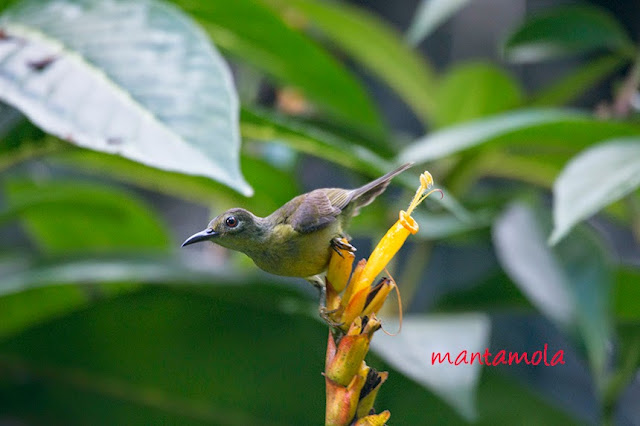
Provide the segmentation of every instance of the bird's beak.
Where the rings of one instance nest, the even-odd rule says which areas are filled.
[[[181,247],[183,247],[195,243],[208,240],[214,238],[217,234],[213,229],[208,228],[191,236],[183,243]]]

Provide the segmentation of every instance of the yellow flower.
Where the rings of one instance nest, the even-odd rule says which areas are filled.
[[[409,235],[417,233],[419,228],[418,224],[411,215],[415,208],[428,196],[439,189],[431,189],[433,182],[432,176],[426,170],[420,177],[421,184],[407,210],[399,212],[399,218],[377,245],[368,260],[361,260],[349,278],[354,259],[354,254],[346,251],[333,254],[330,263],[327,274],[327,284],[328,290],[327,303],[328,309],[335,309],[334,318],[338,323],[342,323],[345,332],[357,317],[378,312],[387,296],[395,286],[392,280],[385,279],[380,281],[376,286],[372,287],[373,282],[400,249]],[[338,293],[345,289],[341,299]]]
[[[375,415],[373,407],[377,392],[388,376],[388,372],[379,372],[366,365],[365,359],[373,334],[382,326],[376,316],[395,284],[390,278],[381,278],[374,287],[373,282],[400,249],[410,234],[415,234],[418,230],[418,224],[410,215],[428,195],[440,189],[430,189],[434,181],[428,172],[424,172],[420,177],[421,184],[406,212],[400,211],[398,221],[391,227],[380,241],[367,261],[362,259],[353,270],[354,254],[346,251],[332,255],[327,273],[327,307],[334,312],[330,315],[336,323],[341,324],[340,328],[329,332],[325,365],[326,397],[326,425],[340,425],[383,426],[390,417],[389,410]]]

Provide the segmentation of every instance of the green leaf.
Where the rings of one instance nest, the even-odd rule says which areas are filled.
[[[432,161],[475,147],[502,144],[530,144],[536,147],[547,146],[556,147],[561,142],[565,150],[580,149],[589,144],[607,138],[640,134],[640,127],[626,123],[597,120],[585,113],[573,110],[559,109],[527,109],[510,112],[451,127],[428,135],[407,146],[398,156],[398,162],[411,161],[421,163]]]
[[[456,355],[463,351],[474,352],[483,352],[489,345],[491,322],[487,316],[479,314],[465,314],[429,318],[425,316],[416,315],[404,317],[401,333],[394,336],[380,335],[372,340],[372,349],[391,365],[410,378],[431,390],[450,404],[466,419],[471,420],[477,416],[475,393],[480,377],[480,363],[452,365],[447,362],[439,363],[432,363],[432,353],[440,353],[443,357],[447,353]],[[388,318],[385,322],[385,328],[389,330],[399,329],[398,321]]]
[[[67,286],[63,287],[29,290],[16,294],[6,295],[0,298],[0,339],[10,335],[16,334],[24,329],[66,314],[82,307],[88,306],[90,302],[89,294],[83,288]]]
[[[15,275],[10,274],[7,278],[13,281],[0,284],[0,340],[20,332],[27,328],[61,317],[76,310],[84,308],[98,301],[108,297],[114,297],[135,290],[137,286],[129,285],[98,285],[90,287],[84,287],[68,285],[54,287],[38,288],[38,282],[31,282],[16,286]],[[14,259],[5,259],[4,262],[25,263],[24,259]],[[85,284],[89,280],[95,280],[95,276],[88,277],[85,272],[85,281],[76,284]],[[0,271],[6,272],[3,264],[0,260]],[[34,278],[39,274],[33,273],[26,273]],[[48,272],[40,269],[40,273]],[[17,273],[14,269],[11,273]]]
[[[450,18],[471,1],[469,0],[422,0],[419,5],[412,22],[407,32],[407,39],[411,44],[416,45],[426,38],[442,24]]]
[[[223,424],[256,425],[321,423],[324,413],[324,381],[319,373],[323,367],[326,330],[314,320],[298,316],[293,322],[290,315],[271,309],[226,299],[223,292],[242,292],[244,297],[255,302],[262,296],[264,303],[293,303],[301,300],[281,292],[271,291],[272,297],[264,298],[264,290],[252,296],[251,289],[221,287],[209,296],[174,290],[155,289],[105,302],[47,325],[35,328],[0,345],[0,364],[5,372],[24,368],[40,381],[38,403],[25,404],[24,395],[33,394],[31,384],[15,382],[15,377],[2,376],[0,412],[61,423],[122,424]]]
[[[616,274],[614,303],[616,315],[619,320],[626,321],[640,321],[640,315],[639,303],[640,299],[640,271],[636,268],[627,267],[618,269]]]
[[[241,116],[241,130],[244,137],[255,140],[271,142],[283,142],[298,151],[313,155],[356,170],[374,175],[390,166],[389,162],[363,146],[356,144],[337,135],[308,124],[290,118],[269,113],[265,111],[243,108]]]
[[[215,287],[174,289],[153,288],[107,301],[31,329],[0,344],[0,365],[6,373],[0,379],[0,411],[21,418],[26,417],[63,423],[122,424],[160,424],[164,423],[195,424],[315,424],[321,422],[324,414],[324,380],[319,373],[323,370],[327,328],[306,316],[291,313],[291,306],[308,305],[301,297],[281,288],[250,285],[245,287],[229,286],[221,279]],[[439,407],[438,411],[458,419],[449,409],[421,388],[403,378],[400,372],[392,369],[390,383],[403,383],[405,387],[387,391],[384,386],[379,395],[394,392],[386,398],[392,405],[377,404],[377,408],[394,410],[410,399],[424,401],[423,408]],[[428,335],[440,337],[448,330],[479,332],[467,335],[473,346],[488,336],[488,320],[476,325],[468,315],[448,325],[444,318],[430,322]],[[400,416],[409,424],[419,424],[424,417],[423,410],[405,410]],[[35,381],[23,381],[12,373],[28,371]],[[456,376],[467,376],[467,370],[461,366]],[[444,386],[452,389],[451,382],[440,382]],[[479,370],[475,367],[473,377],[479,378]],[[459,338],[457,347],[463,344],[463,338]]]
[[[161,249],[167,247],[169,240],[167,230],[149,210],[136,199],[120,191],[94,184],[80,184],[71,182],[53,181],[38,182],[13,180],[4,185],[8,202],[8,209],[0,213],[0,221],[20,218],[33,239],[49,253],[78,252],[89,250],[114,250]]]
[[[17,2],[18,0],[0,0],[0,12],[4,11],[4,9],[5,9]]]
[[[584,53],[602,49],[614,51],[624,54],[633,54],[635,49],[625,30],[610,13],[597,7],[580,5],[574,6],[560,7],[529,19],[509,36],[504,46],[504,53],[509,59],[519,62],[535,62],[574,53]]]
[[[561,240],[571,229],[577,223],[591,216],[603,208],[630,193],[640,185],[640,138],[627,138],[608,141],[588,149],[572,159],[556,180],[553,191],[554,201],[553,207],[554,227],[549,241],[554,244]]]
[[[220,192],[232,197],[232,191],[212,180],[201,176],[186,175],[150,167],[119,156],[82,149],[74,149],[65,151],[48,156],[46,160],[56,166],[64,166],[79,171],[135,184],[137,186],[157,192],[167,194],[190,201],[209,204]],[[237,196],[245,198],[238,194]]]
[[[1,259],[0,266],[3,278],[0,284],[0,297],[36,288],[60,285],[87,285],[129,283],[162,284],[191,284],[206,285],[222,281],[228,284],[241,284],[250,278],[227,272],[194,267],[177,258],[165,255],[151,254],[144,252],[133,255],[114,254],[86,256],[88,255],[58,256],[43,259],[15,258]]]
[[[63,165],[89,174],[107,177],[182,199],[208,206],[215,202],[225,202],[229,204],[240,204],[253,211],[260,209],[276,209],[299,193],[299,189],[296,183],[289,175],[257,159],[243,154],[241,160],[247,181],[256,191],[252,198],[245,197],[216,182],[204,177],[181,174],[153,168],[113,155],[92,151],[76,149],[46,157],[54,165]]]
[[[582,94],[593,87],[602,80],[629,61],[629,58],[618,55],[608,55],[588,62],[576,70],[562,77],[538,93],[533,96],[529,103],[531,106],[540,107],[561,106],[569,103],[577,98]]]
[[[66,143],[53,143],[48,136],[37,127],[26,120],[23,115],[16,110],[11,110],[17,112],[19,117],[17,122],[7,133],[0,136],[0,173],[9,169],[15,165],[35,157],[43,156],[64,148],[71,147]]]
[[[339,136],[306,124],[284,117],[280,117],[260,111],[243,109],[241,120],[242,133],[245,137],[262,141],[285,143],[295,149],[362,172],[372,178],[376,178],[392,169],[396,165],[362,146],[351,143]],[[455,215],[460,220],[466,222],[470,221],[470,215],[453,196],[448,193],[442,200],[437,197],[429,198],[441,205]],[[415,191],[420,180],[416,176],[408,172],[398,176],[395,180],[411,191]],[[445,193],[447,188],[442,188]]]
[[[610,317],[611,275],[606,252],[594,235],[583,228],[552,249],[546,244],[545,236],[550,223],[531,208],[522,204],[514,204],[495,222],[493,233],[493,238],[499,260],[506,272],[535,306],[563,330],[569,333],[578,333],[581,337],[598,386],[604,384],[606,356],[606,343],[610,337],[611,329]]]
[[[44,130],[80,146],[120,155],[159,168],[210,177],[247,195],[253,193],[239,171],[238,101],[229,68],[198,26],[176,8],[155,0],[99,2],[82,0],[54,1],[25,0],[5,12],[0,19],[0,27],[8,36],[1,41],[0,88],[1,98],[19,109]]]
[[[473,63],[457,66],[447,73],[438,85],[435,97],[438,107],[434,113],[434,121],[437,126],[447,126],[458,123],[497,113],[518,106],[523,98],[522,93],[516,81],[509,75],[498,67],[489,64],[479,63]]]
[[[382,132],[384,128],[382,121],[370,98],[361,84],[344,66],[306,37],[288,27],[282,19],[257,0],[214,0],[205,2],[197,0],[174,0],[174,2],[198,20],[220,48],[265,71],[282,84],[295,86],[325,110],[345,122]]]
[[[361,9],[343,2],[302,0],[262,0],[285,16],[294,16],[303,23],[307,20],[334,44],[349,55],[356,61],[376,75],[396,91],[425,124],[437,107],[433,95],[436,85],[432,70],[426,62],[418,53],[406,46],[399,34],[387,24]],[[336,87],[330,89],[340,93]]]
[[[113,255],[89,256],[83,255],[56,257],[45,259],[33,259],[27,256],[2,258],[0,262],[0,274],[3,278],[0,284],[0,338],[15,334],[28,327],[54,319],[102,300],[106,297],[112,297],[136,290],[138,283],[190,283],[208,285],[221,281],[230,284],[238,282],[240,276],[232,277],[227,273],[196,269],[173,257],[139,253],[134,256]]]

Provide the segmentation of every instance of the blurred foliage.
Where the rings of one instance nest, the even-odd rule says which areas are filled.
[[[587,5],[548,9],[513,28],[501,48],[507,61],[531,63],[578,55],[580,64],[542,89],[530,92],[504,67],[484,61],[451,65],[437,74],[426,57],[405,42],[419,43],[469,2],[423,0],[405,37],[380,17],[344,2],[311,0],[172,1],[0,0],[0,265],[0,423],[51,424],[316,424],[322,422],[324,401],[322,369],[326,328],[316,320],[315,301],[302,292],[307,287],[262,274],[247,264],[219,259],[220,253],[177,250],[176,229],[200,229],[204,223],[187,223],[154,203],[167,197],[183,209],[212,208],[212,214],[238,204],[264,216],[301,191],[311,156],[346,170],[353,186],[408,160],[419,164],[393,182],[402,189],[415,189],[418,172],[429,168],[446,197],[414,213],[422,227],[394,272],[412,315],[402,336],[380,338],[370,364],[392,373],[377,401],[392,413],[391,424],[533,424],[610,423],[632,411],[640,396],[632,383],[640,370],[640,128],[637,109],[640,63],[635,42],[609,12]],[[518,366],[461,368],[431,365],[431,351],[528,350],[533,342],[548,342],[565,351],[565,365],[553,367]],[[381,81],[405,103],[424,128],[424,135],[411,142],[382,117],[366,87],[363,72]],[[354,237],[375,238],[393,222],[409,192],[370,205],[354,223]],[[603,80],[616,89],[588,110],[568,106]],[[441,256],[455,250],[470,250],[475,260]],[[58,22],[49,15],[65,11]]]

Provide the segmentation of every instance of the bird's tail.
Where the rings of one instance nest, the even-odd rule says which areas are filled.
[[[411,167],[415,163],[409,162],[373,181],[361,187],[354,190],[350,203],[354,203],[356,208],[353,214],[357,214],[359,209],[371,203],[375,198],[386,190],[392,178]]]

